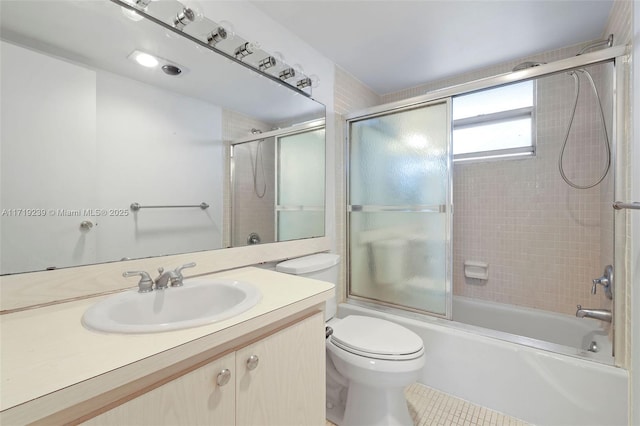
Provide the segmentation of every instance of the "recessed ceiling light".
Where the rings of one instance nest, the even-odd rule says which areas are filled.
[[[164,73],[171,76],[178,76],[183,74],[188,71],[187,68],[165,58],[147,53],[136,49],[129,54],[127,58],[142,66],[149,68],[161,68]]]
[[[145,67],[152,68],[159,66],[159,60],[154,56],[150,54],[136,50],[127,57],[136,62],[140,65]]]

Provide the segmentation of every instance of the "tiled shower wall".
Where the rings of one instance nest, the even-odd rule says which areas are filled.
[[[600,275],[601,224],[600,191],[607,186],[604,182],[592,189],[584,190],[573,189],[563,182],[558,172],[558,158],[568,123],[574,95],[573,79],[565,73],[537,80],[537,145],[535,158],[454,165],[454,251],[453,272],[454,294],[570,314],[575,313],[577,303],[589,307],[610,307],[590,294],[592,279]],[[582,76],[581,100],[578,106],[564,157],[565,173],[576,182],[583,185],[597,180],[604,167],[606,157],[597,102]],[[489,280],[478,280],[464,277],[463,264],[465,260],[479,260],[489,263]],[[612,239],[612,227],[604,231],[606,240]]]
[[[454,237],[453,282],[454,294],[570,314],[574,314],[577,304],[592,307],[610,308],[608,301],[590,294],[591,280],[601,274],[603,267],[601,263],[601,190],[612,187],[610,180],[591,190],[574,190],[561,180],[557,167],[558,157],[571,110],[574,88],[572,78],[566,74],[543,78],[538,85],[537,150],[535,158],[454,165],[453,177],[454,215]],[[596,102],[583,76],[581,98],[566,152],[564,164],[568,175],[581,184],[597,178],[602,169],[605,156],[602,143],[601,122]],[[517,64],[527,60],[550,62],[575,55],[582,45],[577,45],[518,60],[383,96],[384,103],[424,94],[429,91],[510,71]],[[489,262],[489,279],[485,281],[464,278],[463,264],[466,259]],[[597,71],[596,80],[603,98],[607,97],[602,81],[602,71]],[[613,238],[610,231],[605,238]]]

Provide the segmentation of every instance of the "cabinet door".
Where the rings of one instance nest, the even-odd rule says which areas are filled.
[[[115,426],[132,425],[140,426],[185,425],[216,425],[220,426],[233,425],[235,418],[235,383],[234,376],[235,353],[225,356],[121,405],[87,421],[84,425],[111,425]],[[229,382],[221,386],[216,385],[217,376],[224,369],[232,370]]]
[[[304,425],[325,425],[325,352],[324,319],[322,313],[318,313],[236,352],[236,421],[238,426],[255,425],[265,426]],[[253,355],[258,364],[251,365],[248,361]]]

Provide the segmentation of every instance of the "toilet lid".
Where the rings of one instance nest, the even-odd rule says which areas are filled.
[[[330,338],[332,343],[343,349],[356,354],[373,358],[386,359],[412,359],[422,355],[423,347],[423,341],[417,334],[397,324],[384,320],[371,317],[359,316],[348,316],[332,325],[333,333]]]

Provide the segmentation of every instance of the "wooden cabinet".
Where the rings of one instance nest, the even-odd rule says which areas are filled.
[[[235,417],[235,394],[233,380],[224,386],[216,386],[216,378],[220,371],[233,365],[235,361],[235,354],[231,353],[204,366],[190,372],[166,384],[156,388],[115,408],[89,420],[84,424],[89,425],[121,426],[131,425],[233,425]]]
[[[238,350],[236,354],[236,420],[238,425],[325,425],[325,344],[323,315],[320,313],[270,336]],[[257,364],[252,370],[248,362],[252,356],[257,357]]]
[[[305,425],[325,425],[325,347],[323,314],[319,312],[196,369],[87,421],[85,425],[172,425],[258,425],[262,426]],[[217,384],[218,377],[225,368],[230,374],[229,381],[221,386]]]

